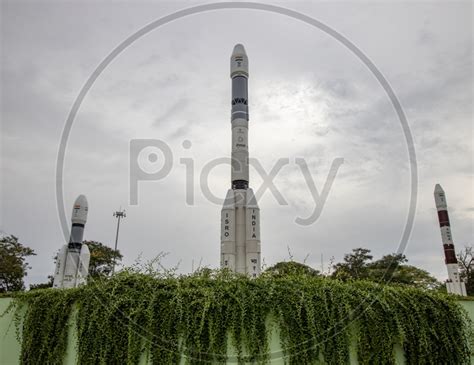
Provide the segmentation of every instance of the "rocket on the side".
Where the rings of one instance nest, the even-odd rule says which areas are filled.
[[[249,124],[248,101],[248,58],[244,48],[241,44],[236,44],[231,55],[230,70],[230,75],[232,82],[232,110],[231,115],[232,137],[231,180],[231,187],[228,191],[221,213],[221,267],[230,269],[235,272],[247,274],[252,277],[260,275],[261,265],[260,232],[260,211],[253,191],[249,186],[249,170],[248,129]]]
[[[447,208],[447,203],[445,193],[440,185],[436,184],[434,192],[434,197],[438,215],[445,258],[448,274],[448,279],[446,282],[447,291],[450,293],[465,296],[467,296],[465,284],[460,277],[458,263],[455,252],[452,236]]]
[[[80,195],[76,200],[73,207],[71,220],[72,224],[69,243],[63,246],[59,252],[57,258],[56,267],[54,275],[53,288],[73,288],[86,283],[89,269],[90,253],[87,245],[82,243],[85,225],[87,221],[88,207],[87,199],[84,195]]]

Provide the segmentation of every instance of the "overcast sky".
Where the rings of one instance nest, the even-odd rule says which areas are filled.
[[[408,216],[410,189],[410,173],[406,140],[392,104],[375,77],[351,51],[322,31],[291,18],[262,11],[240,9],[208,12],[176,20],[143,36],[117,57],[95,82],[77,114],[67,146],[64,173],[64,196],[68,222],[75,197],[82,193],[89,199],[89,216],[84,237],[113,246],[116,221],[111,213],[121,207],[128,211],[122,226],[119,247],[128,266],[141,255],[145,261],[162,252],[170,253],[163,262],[168,268],[179,264],[179,272],[189,272],[198,265],[213,267],[219,266],[220,205],[205,199],[199,181],[203,166],[214,159],[231,156],[229,56],[235,43],[244,43],[249,57],[250,153],[268,172],[280,157],[290,160],[273,181],[289,205],[282,206],[268,189],[260,199],[262,256],[267,265],[289,259],[288,246],[294,259],[321,269],[321,256],[326,270],[332,256],[339,262],[353,247],[369,247],[376,257],[396,251]],[[30,259],[29,283],[45,281],[54,268],[52,257],[64,242],[56,206],[55,171],[60,139],[69,111],[83,84],[101,61],[125,38],[154,20],[199,2],[48,2],[2,1],[1,56],[1,189],[1,229],[34,249],[38,255]],[[419,174],[417,207],[414,227],[405,253],[411,264],[421,267],[443,280],[446,272],[433,195],[434,184],[440,183],[446,191],[454,239],[458,252],[465,244],[473,244],[474,185],[473,172],[473,52],[472,6],[470,2],[388,2],[381,4],[355,2],[273,3],[314,17],[347,37],[372,61],[388,80],[403,106],[414,140]],[[174,153],[171,173],[160,181],[139,182],[138,205],[129,205],[129,145],[133,139],[158,139],[166,142]],[[343,158],[320,217],[314,224],[304,227],[294,222],[297,217],[309,217],[316,205],[299,167],[294,162],[297,157],[306,159],[317,189],[321,192],[334,159]],[[230,168],[222,164],[209,173],[208,186],[215,196],[223,198],[230,185]],[[194,159],[194,182],[186,174],[181,158]],[[257,191],[263,180],[252,167],[250,185]],[[194,206],[186,204],[186,184],[194,187]],[[162,154],[154,165],[142,159],[140,167],[161,169]],[[183,141],[191,141],[191,148],[183,149]]]

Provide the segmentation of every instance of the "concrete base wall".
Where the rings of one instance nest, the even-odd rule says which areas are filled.
[[[13,314],[10,313],[0,318],[0,365],[10,365],[19,364],[20,344],[17,339],[15,324],[13,320]],[[278,365],[284,365],[283,355],[280,344],[278,330],[276,329],[272,334],[270,342],[271,356],[271,364]],[[76,355],[75,344],[77,340],[74,323],[71,323],[68,338],[68,343],[67,352],[64,363],[66,365],[76,365]],[[474,322],[474,301],[461,301],[460,304],[466,309],[470,317]],[[401,365],[405,363],[402,348],[395,348],[397,365]],[[0,314],[3,313],[11,301],[11,298],[0,298]],[[355,344],[352,344],[350,351],[351,364],[358,364],[356,354]],[[229,348],[229,357],[233,357],[236,354],[233,348]],[[142,359],[141,364],[147,364],[147,357],[145,354]],[[471,364],[474,364],[474,356],[471,356]],[[236,363],[234,361],[229,363]],[[184,364],[184,360],[181,362]]]

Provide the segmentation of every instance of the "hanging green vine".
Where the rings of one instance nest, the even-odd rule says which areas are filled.
[[[379,285],[367,282],[344,283],[334,280],[301,275],[282,277],[264,275],[254,280],[224,272],[178,277],[160,277],[124,271],[113,278],[71,290],[44,289],[20,294],[15,299],[10,309],[14,309],[21,334],[21,364],[62,364],[67,344],[68,325],[71,314],[75,316],[78,341],[77,346],[78,364],[138,364],[145,355],[152,364],[178,364],[183,356],[190,365],[208,363],[223,364],[228,361],[264,364],[279,354],[270,354],[269,343],[271,329],[268,323],[274,323],[278,327],[284,356],[288,364],[317,364],[322,362],[337,365],[349,363],[349,349],[352,342],[357,343],[357,355],[360,364],[395,364],[394,345],[403,347],[407,364],[469,364],[469,350],[470,322],[466,314],[452,297],[411,288]],[[227,358],[230,346],[236,350],[235,358]]]

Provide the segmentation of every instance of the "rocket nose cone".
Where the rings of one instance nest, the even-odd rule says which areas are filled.
[[[435,187],[434,193],[435,191],[435,193],[439,193],[444,192],[444,191],[441,186],[440,184],[436,184]]]
[[[243,44],[236,44],[234,47],[233,52],[230,58],[230,74],[231,78],[238,75],[248,77],[248,58],[245,51]]]
[[[78,205],[82,207],[87,207],[88,205],[88,204],[86,196],[81,194],[82,195],[79,195],[75,201],[74,206]]]
[[[243,55],[241,54],[246,55],[246,52],[244,46],[241,44],[236,44],[234,47],[232,54],[234,55],[238,54]]]
[[[90,251],[87,245],[88,244],[83,243],[81,247],[80,253],[81,255],[86,254],[90,255]]]
[[[88,208],[88,203],[86,197],[83,195],[79,195],[75,202],[73,206],[71,221],[74,223],[85,224],[87,220]]]

